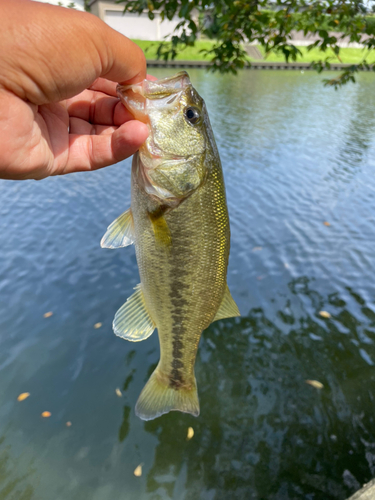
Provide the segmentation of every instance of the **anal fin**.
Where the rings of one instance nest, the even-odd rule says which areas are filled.
[[[134,243],[134,239],[133,218],[131,209],[130,208],[112,222],[108,227],[106,232],[101,241],[101,247],[104,248],[111,248],[111,249],[124,247],[130,245]]]
[[[156,326],[149,314],[147,310],[141,286],[141,283],[135,287],[135,291],[117,312],[113,322],[113,330],[116,335],[124,339],[135,342],[141,341],[147,339],[153,332]]]
[[[213,320],[216,321],[221,319],[233,317],[240,316],[240,313],[238,307],[235,302],[231,295],[227,284],[226,289],[220,306]]]

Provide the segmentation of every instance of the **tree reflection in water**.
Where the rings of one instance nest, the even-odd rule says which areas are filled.
[[[251,309],[246,317],[224,320],[212,324],[202,336],[196,367],[201,409],[200,418],[175,412],[145,423],[145,430],[158,438],[153,464],[147,475],[147,490],[153,499],[252,499],[260,500],[307,499],[342,500],[375,475],[374,380],[375,350],[373,340],[375,314],[355,292],[347,288],[357,309],[353,314],[336,293],[325,299],[311,288],[308,278],[298,278],[289,284],[291,294],[299,296],[303,305],[297,317],[289,306],[270,317],[262,308]],[[324,388],[319,390],[305,383],[308,378],[323,382]],[[329,309],[333,314],[329,320],[318,315],[321,309]],[[195,435],[191,441],[186,440],[188,426],[194,427]],[[124,409],[125,421],[129,419],[129,409]],[[120,438],[127,426],[123,422]]]
[[[34,488],[29,484],[27,480],[31,474],[35,472],[29,465],[27,473],[20,475],[15,472],[15,466],[17,462],[12,455],[10,445],[6,445],[6,438],[3,434],[0,438],[0,500],[32,500],[34,493]]]

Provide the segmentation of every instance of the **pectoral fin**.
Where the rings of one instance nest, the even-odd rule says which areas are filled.
[[[135,287],[135,292],[128,298],[126,302],[116,313],[113,323],[113,330],[116,335],[130,341],[136,342],[144,340],[150,336],[156,327],[147,310],[142,290],[140,284]]]
[[[235,302],[230,293],[228,286],[226,288],[222,302],[217,312],[213,321],[216,321],[221,319],[233,317],[240,316],[239,310]]]
[[[169,247],[172,241],[170,231],[166,220],[164,214],[166,209],[160,206],[157,210],[151,213],[149,211],[149,217],[151,221],[156,243],[159,245]]]
[[[131,209],[128,209],[113,222],[108,227],[106,232],[101,241],[101,247],[104,248],[111,248],[111,249],[124,247],[134,243],[133,217]]]

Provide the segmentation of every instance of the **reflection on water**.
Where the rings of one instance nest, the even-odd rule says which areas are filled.
[[[354,104],[350,118],[350,124],[348,128],[347,135],[344,139],[340,151],[336,160],[338,165],[335,171],[336,175],[341,177],[343,182],[348,182],[355,174],[356,169],[360,170],[362,162],[366,157],[374,136],[375,130],[375,117],[373,111],[375,104],[375,96],[362,88],[358,92],[355,99]],[[342,175],[340,172],[341,169],[345,171]]]
[[[223,162],[232,234],[228,282],[243,317],[214,322],[202,336],[195,368],[202,412],[199,418],[175,412],[145,423],[134,416],[135,401],[159,359],[157,335],[135,345],[115,337],[110,329],[113,316],[139,281],[133,247],[116,251],[100,249],[99,242],[107,226],[130,205],[130,161],[92,174],[79,174],[37,182],[0,182],[0,500],[149,500],[166,499],[343,500],[375,475],[374,397],[375,393],[375,288],[375,187],[374,74],[361,74],[358,82],[337,92],[323,87],[319,74],[292,72],[244,72],[237,77],[212,75],[192,69],[191,78],[206,101]],[[320,390],[305,382],[316,379],[325,386]],[[16,401],[22,391],[32,394],[24,402]],[[135,478],[133,471],[142,462],[143,475]],[[194,427],[194,437],[187,441],[187,428]],[[49,419],[40,418],[43,411],[52,412]],[[48,310],[54,313],[49,319],[42,316]],[[320,311],[328,311],[330,318],[321,317]]]
[[[22,457],[17,457],[17,461],[12,455],[11,450],[11,446],[6,444],[5,435],[0,436],[0,500],[8,500],[11,498],[19,500],[31,500],[34,494],[34,490],[32,486],[27,483],[28,476],[34,472],[29,464],[28,471],[21,475],[16,472],[15,475],[13,472],[22,459]]]
[[[355,317],[345,308],[346,304],[335,294],[326,299],[312,289],[309,280],[305,277],[290,281],[289,287],[292,293],[307,301],[316,312],[311,316],[302,309],[299,318],[294,317],[288,307],[277,312],[279,325],[270,319],[262,308],[252,309],[246,317],[215,322],[206,332],[201,342],[197,367],[197,377],[199,381],[202,419],[173,413],[145,424],[145,430],[158,439],[153,462],[147,473],[147,491],[156,494],[150,498],[178,498],[179,492],[186,490],[185,498],[251,498],[258,499],[303,498],[342,499],[375,472],[375,438],[373,409],[375,392],[375,373],[371,367],[375,358],[375,348],[369,336],[374,325],[375,314],[365,306],[362,299],[349,291],[362,313]],[[320,319],[320,304],[335,311],[331,319]],[[306,384],[306,379],[316,379],[324,384],[324,389],[318,390]],[[194,426],[194,439],[187,442],[186,431],[189,425]],[[367,344],[366,349],[352,349],[359,341]]]

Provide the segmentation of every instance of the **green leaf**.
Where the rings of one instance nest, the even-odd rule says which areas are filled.
[[[205,55],[210,57],[210,66],[213,71],[234,73],[249,64],[247,55],[241,44],[257,40],[265,54],[273,51],[283,56],[285,61],[296,60],[303,54],[292,39],[292,31],[303,32],[305,36],[314,35],[317,39],[306,48],[308,52],[318,48],[323,52],[331,50],[336,58],[341,58],[340,41],[346,37],[352,42],[362,42],[367,50],[375,49],[375,17],[373,12],[367,11],[374,2],[367,5],[361,0],[315,0],[311,2],[306,0],[274,0],[273,4],[265,0],[218,0],[214,2],[210,0],[118,0],[124,6],[124,10],[135,13],[147,12],[150,19],[155,19],[155,11],[160,12],[161,19],[175,20],[177,16],[180,21],[174,32],[170,43],[160,42],[156,56],[166,60],[175,58],[185,47],[193,47],[200,36],[215,40],[214,48],[206,51]],[[325,83],[337,88],[355,79],[354,74],[361,69],[368,69],[364,64],[356,66],[356,70],[345,70],[342,75]],[[314,69],[319,72],[330,68],[330,63],[327,59],[313,63]],[[363,34],[367,37],[364,41]]]

